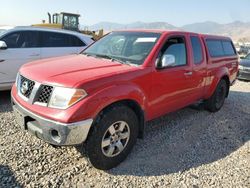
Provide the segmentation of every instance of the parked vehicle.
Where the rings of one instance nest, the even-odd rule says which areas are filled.
[[[247,54],[250,52],[250,50],[249,46],[246,46],[243,45],[239,46],[237,49],[236,47],[236,52],[237,50],[238,54],[242,55],[246,55]]]
[[[27,62],[45,58],[54,57],[65,55],[80,53],[84,49],[93,42],[90,36],[81,34],[76,32],[54,29],[50,29],[34,27],[14,27],[13,29],[9,29],[0,34],[0,90],[5,90],[10,89],[15,81],[16,75],[20,67]]]
[[[198,101],[204,101],[206,107],[210,112],[215,112],[221,109],[229,93],[229,89],[236,79],[238,68],[238,57],[230,38],[175,31],[142,30],[140,31],[121,31],[113,32],[96,42],[78,55],[41,61],[24,65],[20,70],[15,84],[12,89],[12,95],[13,107],[17,121],[23,129],[30,131],[43,140],[54,145],[79,145],[86,141],[86,151],[91,162],[97,169],[110,169],[122,162],[127,157],[138,137],[142,139],[143,135],[145,122],[182,108]]]
[[[84,34],[91,35],[93,40],[95,40],[95,41],[101,38],[104,34],[104,33],[103,29],[95,31],[88,30],[85,26],[85,28],[83,31],[79,26],[79,20],[80,14],[62,12],[60,13],[55,13],[51,15],[52,14],[48,13],[48,23],[45,23],[45,20],[43,20],[43,23],[39,24],[35,24],[32,26],[46,27],[53,28],[57,28],[75,31],[80,32]]]
[[[241,80],[243,80],[250,81],[250,55],[249,53],[246,57],[240,60],[239,69],[238,79]]]

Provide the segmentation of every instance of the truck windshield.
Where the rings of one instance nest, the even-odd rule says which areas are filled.
[[[97,57],[113,59],[122,63],[131,64],[141,65],[149,54],[152,49],[160,37],[160,33],[138,32],[112,32],[95,43],[84,51],[81,53],[88,55],[96,56]]]

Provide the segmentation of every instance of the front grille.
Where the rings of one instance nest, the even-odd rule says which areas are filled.
[[[38,82],[33,81],[21,75],[19,75],[17,80],[18,88],[18,95],[19,95],[27,100],[28,99],[31,104],[35,103],[39,105],[46,106],[47,106],[51,97],[54,87],[52,86],[47,85],[43,85]],[[31,96],[32,93],[32,99],[30,98]],[[36,86],[36,87],[33,86],[37,85]]]
[[[250,73],[242,72],[240,70],[238,77],[239,79],[250,80]]]
[[[41,87],[39,96],[37,102],[42,103],[46,103],[46,104],[48,103],[50,98],[52,94],[53,88],[52,86],[44,85],[41,86]]]
[[[35,84],[35,82],[24,77],[25,76],[20,75],[20,85],[19,92],[24,96],[27,98],[29,98],[31,94]]]
[[[247,72],[250,72],[250,67],[243,67],[243,70]]]

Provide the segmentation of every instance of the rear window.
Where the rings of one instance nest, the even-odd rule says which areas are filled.
[[[220,40],[208,40],[206,41],[210,56],[213,57],[217,57],[224,56],[224,52],[222,44]]]
[[[53,32],[41,32],[42,43],[42,47],[77,47],[86,46],[86,44],[77,37],[73,35],[61,33]]]
[[[216,57],[227,56],[235,55],[235,51],[231,41],[221,40],[211,39],[207,39],[206,42],[210,56],[212,57]]]
[[[69,47],[70,45],[70,39],[68,35],[60,33],[50,32],[41,32],[42,34],[42,47]]]
[[[235,51],[231,41],[223,41],[222,43],[225,55],[235,55]]]
[[[72,35],[70,37],[71,46],[77,47],[86,46],[86,44],[77,37]]]

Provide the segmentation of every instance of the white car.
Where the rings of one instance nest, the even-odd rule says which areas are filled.
[[[36,27],[21,27],[3,28],[0,34],[0,90],[9,90],[15,81],[16,75],[20,67],[24,64],[28,62],[40,59],[80,53],[84,49],[93,42],[90,36],[86,35],[76,32],[64,30],[46,28]]]

